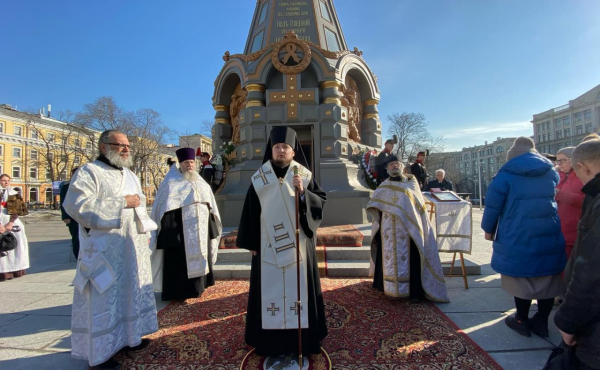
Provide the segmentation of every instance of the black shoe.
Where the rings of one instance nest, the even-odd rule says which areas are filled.
[[[150,339],[142,339],[141,343],[138,345],[134,347],[130,347],[126,350],[129,351],[139,351],[144,349],[149,346],[151,342]]]
[[[506,325],[521,335],[522,335],[526,337],[530,337],[531,336],[531,332],[529,327],[526,321],[518,319],[515,314],[506,318],[505,321]]]
[[[537,313],[529,320],[528,324],[530,331],[539,336],[543,338],[549,338],[548,321],[549,320],[541,318]]]
[[[93,369],[102,370],[120,370],[121,368],[121,364],[112,358],[110,358],[110,359],[101,364],[94,366]]]

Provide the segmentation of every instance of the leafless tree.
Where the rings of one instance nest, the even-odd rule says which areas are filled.
[[[386,118],[391,123],[387,133],[391,136],[396,135],[398,139],[398,156],[404,161],[411,161],[419,151],[423,151],[428,149],[432,152],[442,152],[444,148],[444,141],[443,137],[433,137],[427,129],[428,124],[425,117],[422,113],[405,112],[401,114],[394,113]]]

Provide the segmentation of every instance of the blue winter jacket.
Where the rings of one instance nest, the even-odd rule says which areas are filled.
[[[491,182],[485,198],[485,208],[481,226],[485,232],[495,234],[491,267],[497,272],[506,275],[518,277],[533,277],[558,274],[562,272],[566,263],[565,241],[562,234],[554,194],[554,190],[559,180],[559,176],[549,161],[538,154],[526,153],[510,160],[502,166],[495,178]]]

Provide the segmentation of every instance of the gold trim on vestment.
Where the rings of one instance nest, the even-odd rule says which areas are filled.
[[[377,202],[391,206],[395,207],[402,212],[402,213],[407,219],[419,232],[424,241],[425,239],[424,234],[422,229],[420,225],[413,220],[413,218],[408,215],[404,209],[398,205],[391,202],[388,202],[378,198],[372,198],[371,202]]]
[[[470,235],[458,234],[437,234],[437,236],[438,238],[443,237],[447,237],[464,238],[471,238],[471,236]]]
[[[397,231],[396,228],[396,216],[392,214],[392,222],[393,246],[392,251],[393,249],[394,267],[394,273],[396,281],[399,279],[398,264],[398,259],[397,250],[398,248],[396,236]],[[398,284],[394,284],[396,292],[396,294],[400,294]],[[409,266],[408,273],[409,278],[410,276],[410,268]]]
[[[409,283],[410,281],[410,277],[400,277],[384,276],[384,281],[395,283],[399,283],[397,282],[404,283]]]
[[[418,209],[421,214],[424,214],[426,211],[425,206],[419,203],[414,197],[410,189],[407,189],[403,187],[391,185],[388,184],[384,185],[383,184],[378,187],[380,188],[384,188],[389,189],[395,191],[399,191],[405,194],[410,200],[413,205]]]

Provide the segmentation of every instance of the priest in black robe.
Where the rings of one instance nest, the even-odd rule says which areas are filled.
[[[151,216],[160,227],[152,234],[151,247],[154,251],[152,258],[152,266],[155,291],[162,292],[162,301],[183,300],[199,297],[205,289],[214,284],[213,267],[216,262],[217,252],[222,229],[217,206],[211,188],[195,170],[195,151],[191,148],[182,148],[176,151],[179,166],[173,165],[158,190]]]
[[[301,300],[301,311],[307,314],[307,326],[302,322],[302,355],[319,354],[322,340],[327,336],[326,319],[315,250],[316,232],[322,220],[326,195],[308,171],[305,157],[299,144],[294,129],[282,126],[272,128],[268,141],[262,166],[253,177],[253,182],[247,193],[241,217],[237,240],[237,247],[249,250],[252,254],[251,272],[245,336],[246,342],[255,348],[257,354],[265,356],[298,355],[298,326],[293,303],[297,298],[296,284],[283,283],[279,279],[265,279],[264,275],[275,269],[273,276],[277,277],[277,266],[264,264],[272,256],[292,252],[294,263],[284,267],[286,279],[297,274],[295,235],[290,235],[290,239],[279,240],[286,237],[283,223],[291,223],[295,231],[295,219],[287,216],[294,212],[294,206],[288,211],[276,211],[285,207],[270,207],[279,201],[293,204],[294,196],[292,186],[298,190],[300,231],[302,252],[301,261],[302,274],[306,276],[306,286],[302,294],[306,300]],[[289,186],[289,191],[281,191],[285,196],[275,196],[273,203],[269,203],[263,196],[262,188],[267,186],[268,181],[274,190],[266,191],[270,194],[277,192],[278,186]],[[280,289],[285,284],[285,296],[288,301],[274,301],[283,303],[271,303],[269,296]],[[281,225],[272,225],[283,230],[272,240],[263,230],[272,227],[269,223],[272,218],[274,224],[282,220]],[[270,323],[271,318],[275,319],[283,314],[287,314],[283,320],[288,320],[285,327],[273,329]],[[300,167],[299,174],[293,175],[293,166]],[[264,203],[271,208],[266,209]],[[272,254],[276,250],[282,252]],[[295,325],[294,329],[288,328]]]

